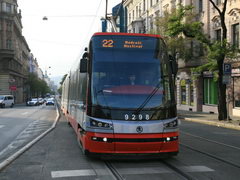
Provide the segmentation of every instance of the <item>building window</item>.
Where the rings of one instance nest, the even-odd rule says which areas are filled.
[[[136,18],[138,18],[139,14],[139,9],[137,5],[136,7]]]
[[[221,41],[221,29],[217,29],[216,31],[215,29],[215,35],[216,41]]]
[[[145,13],[146,7],[146,0],[143,0],[143,10]]]
[[[233,80],[233,90],[234,88],[233,95],[234,103],[234,107],[239,108],[240,108],[240,77],[234,77]]]
[[[216,5],[219,5],[221,2],[221,0],[216,0]]]
[[[7,24],[7,31],[11,32],[12,30],[12,23],[11,22],[7,22],[6,26]]]
[[[191,81],[189,86],[189,90],[190,102],[190,106],[194,106],[194,87],[192,81]]]
[[[153,28],[154,25],[154,23],[153,20],[154,22],[153,16],[150,16],[150,23],[149,21],[150,25],[150,30],[153,30],[154,26]]]
[[[131,13],[129,13],[129,25],[131,22]]]
[[[218,101],[217,83],[217,82],[214,81],[213,78],[204,78],[204,104],[211,105],[216,105]]]
[[[239,48],[239,24],[236,24],[232,25],[232,43],[234,47]]]
[[[142,8],[142,4],[140,2],[139,9],[139,15],[141,18],[141,15],[142,11],[141,13]]]
[[[8,49],[12,49],[12,40],[11,39],[7,39],[6,44],[6,48]]]
[[[200,14],[203,10],[203,0],[199,0],[199,12]]]
[[[153,5],[153,0],[150,0],[150,7],[154,6]]]
[[[6,4],[6,12],[11,13],[11,4],[7,3]]]
[[[181,97],[180,95],[181,99],[181,104],[186,105],[186,80],[181,80],[180,83],[180,89]]]

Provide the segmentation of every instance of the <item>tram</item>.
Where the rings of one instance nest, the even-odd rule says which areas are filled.
[[[174,87],[173,74],[175,73],[176,65],[175,61],[170,61],[165,43],[159,35],[124,33],[95,33],[91,38],[88,48],[85,49],[80,61],[73,67],[63,83],[62,104],[62,109],[67,118],[68,122],[73,128],[84,154],[92,154],[96,155],[111,154],[117,155],[121,154],[126,155],[130,154],[173,155],[177,155],[179,148],[178,135],[179,137],[178,122],[174,92]]]

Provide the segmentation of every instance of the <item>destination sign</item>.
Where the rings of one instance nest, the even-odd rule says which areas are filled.
[[[141,41],[135,41],[131,40],[129,41],[125,40],[124,42],[123,40],[123,44],[122,47],[125,48],[143,48],[143,42]],[[111,39],[106,39],[102,40],[102,47],[107,48],[111,48],[115,47],[115,42]]]
[[[124,46],[122,47],[127,48],[143,48],[143,44],[142,41],[124,41]]]

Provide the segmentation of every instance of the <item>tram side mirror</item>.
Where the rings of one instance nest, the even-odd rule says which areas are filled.
[[[176,58],[171,55],[169,55],[169,59],[172,72],[172,74],[176,75],[178,70],[178,65],[176,59]]]
[[[88,62],[87,59],[84,58],[80,60],[80,73],[86,73],[87,71],[87,66]]]

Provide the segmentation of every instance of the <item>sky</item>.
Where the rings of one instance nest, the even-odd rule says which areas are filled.
[[[106,0],[33,0],[18,0],[18,9],[21,9],[22,16],[23,34],[27,42],[32,53],[37,60],[40,67],[45,73],[46,69],[51,79],[56,79],[56,77],[63,77],[64,74],[68,73],[71,67],[76,61],[80,59],[80,55],[88,43],[93,33],[101,31],[101,23],[100,19],[105,16]],[[108,0],[108,13],[111,13],[111,8],[121,2],[121,0]],[[42,20],[44,16],[48,17],[47,21]]]

